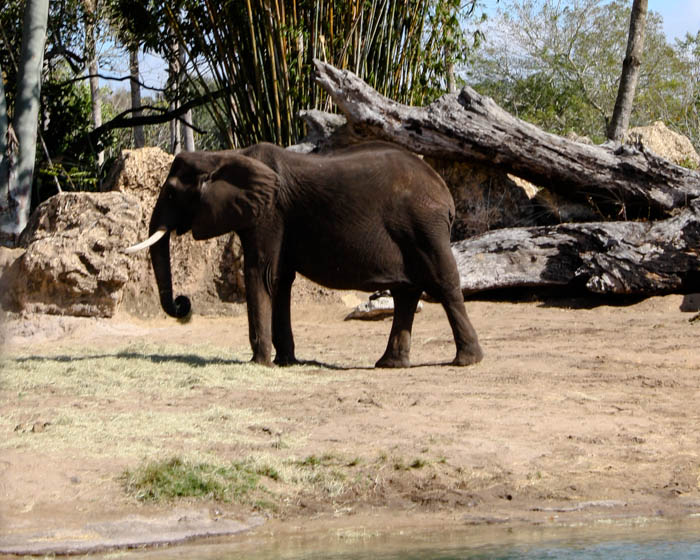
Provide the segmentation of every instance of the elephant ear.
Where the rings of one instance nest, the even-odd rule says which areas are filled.
[[[197,240],[206,239],[230,232],[246,229],[254,225],[256,221],[274,202],[280,183],[280,176],[266,165],[255,159],[235,153],[200,182],[200,202],[194,214],[192,225],[192,235]]]

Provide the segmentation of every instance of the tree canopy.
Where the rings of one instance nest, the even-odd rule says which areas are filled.
[[[553,0],[504,0],[500,13],[489,21],[484,31],[485,40],[465,69],[464,79],[514,114],[559,135],[574,132],[600,142],[604,140],[617,95],[621,64],[625,56],[632,3],[628,0],[574,0],[564,3]],[[661,15],[651,10],[647,16],[643,56],[631,122],[635,126],[661,120],[690,138],[696,146],[700,146],[700,130],[696,116],[700,95],[698,47],[700,37],[688,37],[672,46],[664,34]]]

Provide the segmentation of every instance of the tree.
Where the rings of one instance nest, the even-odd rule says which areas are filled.
[[[4,148],[2,168],[6,168],[0,178],[0,233],[16,236],[24,229],[29,217],[31,198],[31,191],[36,157],[37,129],[40,101],[42,69],[47,32],[49,0],[27,0],[24,14],[21,51],[14,114],[15,129],[18,146],[15,174],[13,160],[7,152],[10,143],[3,142],[0,146]],[[0,108],[0,133],[6,136],[9,129],[9,123],[3,94],[3,102]]]
[[[402,101],[421,104],[446,90],[450,63],[445,58],[445,52],[453,52],[457,63],[466,55],[464,33],[460,24],[459,10],[470,10],[476,0],[354,0],[347,2],[328,0],[256,0],[222,3],[187,0],[178,4],[162,3],[169,27],[174,30],[181,45],[187,50],[189,98],[207,97],[211,100],[207,106],[219,131],[229,146],[240,146],[264,140],[286,145],[297,142],[305,133],[297,114],[300,109],[321,108],[327,104],[327,97],[313,80],[312,58],[318,57],[343,68],[352,69],[385,94]],[[447,42],[462,49],[445,48]],[[215,101],[213,95],[227,92]]]
[[[139,68],[138,45],[134,40],[127,45],[129,53],[130,65],[130,80],[131,106],[134,116],[141,116],[142,112],[140,109],[141,105],[141,88],[139,80],[140,74]],[[145,140],[144,129],[142,125],[133,126],[133,137],[134,147],[141,148],[145,146]]]
[[[640,70],[643,51],[646,19],[648,0],[633,0],[630,22],[629,33],[626,55],[624,60],[618,93],[611,121],[608,130],[608,139],[620,142],[627,132]]]
[[[659,68],[659,72],[665,72],[678,77],[672,80],[666,80],[667,88],[646,88],[644,84],[640,83],[641,90],[637,95],[636,106],[651,106],[656,108],[662,120],[679,132],[690,138],[696,148],[700,150],[700,30],[694,35],[688,34],[682,39],[676,41],[674,52],[676,56],[671,59],[671,63]],[[672,90],[670,95],[667,90]]]
[[[490,96],[510,112],[557,134],[565,134],[572,131],[589,136],[596,142],[605,141],[619,86],[620,60],[624,59],[630,24],[630,0],[572,0],[566,3],[553,0],[510,0],[503,3],[502,13],[485,27],[485,39],[466,68],[467,80],[481,92]],[[686,80],[678,55],[665,39],[660,14],[650,11],[646,16],[643,60],[640,68],[637,95],[631,118],[632,125],[643,124],[661,118],[670,124],[683,96]]]
[[[102,124],[102,110],[99,86],[99,67],[96,44],[98,4],[97,0],[83,0],[85,37],[85,55],[89,77],[89,81],[91,96],[91,108],[93,129],[99,128]],[[97,170],[98,176],[101,167],[104,162],[104,153],[102,149],[98,149],[96,158]]]

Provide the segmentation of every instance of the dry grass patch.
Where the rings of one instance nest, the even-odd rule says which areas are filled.
[[[271,416],[269,410],[246,402],[234,404],[231,397],[257,390],[273,392],[288,390],[311,383],[324,384],[334,377],[334,371],[314,376],[319,367],[268,368],[230,358],[229,350],[204,345],[188,347],[146,344],[138,344],[107,352],[86,349],[36,353],[20,349],[1,358],[0,397],[7,405],[0,414],[0,431],[3,435],[0,448],[24,448],[48,452],[75,449],[88,456],[104,455],[118,449],[121,457],[160,457],[183,452],[200,457],[217,455],[217,446],[255,448],[271,446],[270,436],[249,428],[254,425],[285,424],[286,420]],[[284,433],[284,446],[294,445],[302,436]]]
[[[205,345],[179,346],[138,343],[108,351],[87,348],[32,351],[15,350],[1,359],[0,397],[7,405],[0,414],[1,449],[37,452],[53,457],[70,456],[103,464],[105,458],[113,458],[116,466],[109,476],[119,478],[128,494],[140,500],[160,502],[183,499],[199,499],[238,503],[247,507],[281,513],[300,508],[322,509],[344,507],[353,502],[384,503],[387,495],[404,494],[422,479],[435,475],[432,460],[383,456],[383,460],[320,450],[308,456],[300,451],[308,447],[310,425],[301,423],[295,415],[287,416],[286,399],[300,399],[326,384],[351,378],[354,374],[310,364],[288,368],[266,368],[232,358],[229,350]],[[322,407],[328,395],[322,392],[318,405]]]
[[[114,396],[136,390],[141,392],[156,391],[178,392],[183,388],[199,386],[208,387],[240,387],[272,389],[308,383],[309,374],[319,368],[303,365],[286,368],[268,368],[231,357],[230,350],[205,345],[188,347],[183,353],[183,347],[172,345],[136,344],[111,352],[97,352],[88,348],[67,354],[61,352],[36,354],[24,351],[5,355],[0,361],[3,374],[0,386],[1,391],[16,391],[18,395],[45,390],[80,396],[98,395],[104,393]],[[313,376],[314,383],[325,383],[337,377],[330,371],[322,377]]]

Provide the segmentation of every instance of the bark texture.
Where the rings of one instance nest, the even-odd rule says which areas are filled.
[[[480,162],[495,166],[574,200],[587,201],[602,209],[606,215],[628,217],[663,217],[700,195],[700,174],[674,164],[642,148],[613,144],[602,146],[587,145],[548,133],[507,113],[492,100],[465,86],[459,94],[448,94],[426,107],[411,107],[397,103],[381,95],[349,71],[342,71],[316,60],[317,78],[345,115],[354,136],[387,139],[418,153],[439,158]]]
[[[696,201],[673,218],[652,222],[609,222],[570,224],[548,227],[500,229],[452,244],[460,272],[462,290],[465,295],[496,289],[569,287],[599,294],[632,295],[650,295],[662,293],[688,293],[697,291],[698,272],[700,268],[700,201]]]
[[[608,128],[608,138],[614,141],[621,142],[628,128],[642,60],[648,0],[634,0],[631,12],[629,33],[625,59],[624,59],[618,92],[612,118]]]
[[[134,117],[138,117],[142,116],[142,112],[139,108],[141,107],[140,74],[140,68],[138,56],[138,45],[134,43],[129,46],[130,64],[130,74],[131,78],[130,83],[131,105]],[[134,146],[136,149],[145,147],[145,137],[143,125],[135,125],[132,129],[133,135]]]

